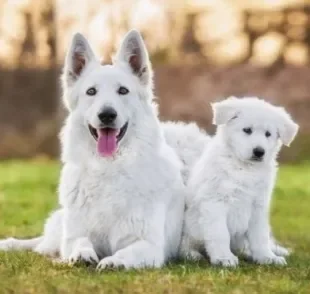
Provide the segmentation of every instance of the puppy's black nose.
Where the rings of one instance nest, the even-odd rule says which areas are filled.
[[[265,150],[261,147],[257,147],[253,149],[253,153],[254,157],[258,158],[262,158],[264,156],[265,152]]]
[[[102,112],[98,114],[98,117],[101,122],[106,125],[110,124],[114,122],[117,116],[117,113],[113,108],[109,107],[105,107]]]

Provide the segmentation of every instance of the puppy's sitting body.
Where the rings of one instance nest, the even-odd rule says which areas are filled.
[[[277,166],[276,157],[282,144],[289,146],[298,131],[298,125],[294,123],[283,108],[277,107],[257,98],[249,98],[239,99],[233,97],[212,105],[214,117],[212,122],[218,126],[216,135],[207,145],[204,153],[192,170],[189,180],[189,186],[191,192],[186,201],[186,206],[184,232],[181,247],[181,254],[186,257],[194,259],[202,258],[202,253],[206,252],[212,264],[219,264],[225,266],[234,266],[238,265],[238,259],[232,252],[237,252],[243,249],[243,245],[247,243],[250,256],[255,262],[262,264],[286,264],[285,257],[277,256],[273,251],[273,241],[270,237],[269,218],[269,210],[271,197],[276,178]]]

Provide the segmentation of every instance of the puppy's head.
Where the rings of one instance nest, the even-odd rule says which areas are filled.
[[[97,148],[98,154],[102,156],[109,156],[114,155],[124,140],[127,139],[131,127],[136,125],[136,118],[140,111],[144,111],[144,103],[152,103],[149,101],[144,101],[153,95],[148,94],[152,91],[152,72],[147,51],[141,36],[137,31],[131,30],[124,38],[117,53],[112,65],[102,65],[100,61],[95,55],[88,42],[82,35],[78,33],[74,35],[66,59],[62,78],[64,93],[64,102],[70,112],[88,133],[88,137],[85,139],[91,140],[93,146]]]
[[[290,116],[283,108],[274,106],[258,98],[246,98],[240,99],[233,97],[228,98],[228,99],[218,102],[212,104],[213,114],[213,124],[218,125],[218,135],[223,137],[224,142],[237,158],[243,161],[256,163],[257,162],[268,162],[276,156],[282,144],[289,146],[296,135],[299,127],[291,118]]]

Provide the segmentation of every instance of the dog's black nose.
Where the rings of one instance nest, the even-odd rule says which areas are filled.
[[[265,150],[261,147],[257,147],[253,149],[253,153],[254,157],[258,158],[262,158],[264,156],[265,152]]]
[[[110,124],[114,122],[117,116],[117,113],[113,108],[109,107],[105,107],[102,112],[98,114],[98,117],[101,122],[106,125]]]

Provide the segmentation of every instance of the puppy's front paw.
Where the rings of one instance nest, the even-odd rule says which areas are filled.
[[[125,268],[125,265],[123,261],[117,257],[113,256],[108,256],[110,257],[103,258],[99,263],[96,268],[98,271],[102,271],[108,269],[120,269]]]
[[[292,251],[293,250],[289,249],[283,247],[279,245],[275,245],[274,249],[273,247],[272,249],[273,253],[278,256],[286,257],[290,255]]]
[[[277,256],[273,254],[272,255],[268,255],[256,256],[253,257],[253,260],[259,264],[265,264],[269,265],[272,264],[276,265],[280,265],[282,266],[287,264],[285,258],[281,256]]]
[[[235,267],[239,264],[238,257],[234,256],[236,255],[231,254],[227,256],[215,257],[217,258],[211,258],[211,264],[216,265],[218,265],[226,267]]]
[[[87,248],[78,248],[75,250],[73,252],[69,258],[69,262],[70,264],[83,263],[90,264],[94,264],[99,262],[99,259],[96,253],[93,248],[89,248],[85,247]]]

